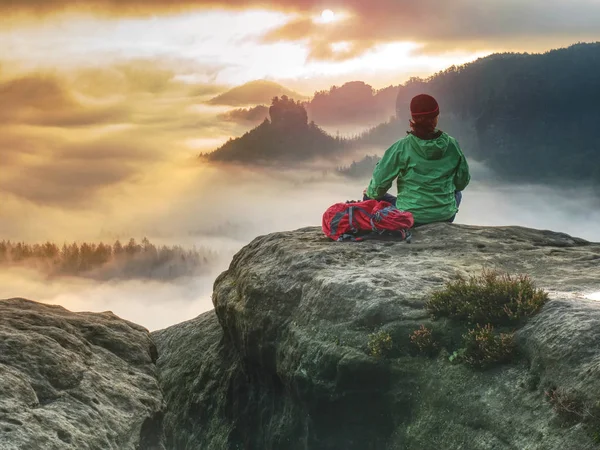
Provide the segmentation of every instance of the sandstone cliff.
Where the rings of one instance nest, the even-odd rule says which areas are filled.
[[[577,421],[566,423],[558,418],[543,392],[555,386],[591,400],[600,399],[600,303],[575,298],[577,293],[600,288],[600,246],[561,234],[517,228],[482,228],[440,224],[416,230],[413,244],[392,242],[330,243],[315,228],[260,237],[242,250],[215,283],[214,298],[215,312],[153,334],[159,350],[158,368],[168,408],[165,425],[169,449],[337,449],[341,450],[396,449],[596,449],[593,437]],[[485,267],[530,274],[540,286],[552,292],[553,300],[516,335],[521,356],[516,362],[483,372],[449,362],[447,356],[432,358],[414,354],[408,336],[422,324],[433,324],[423,306],[430,292],[458,273],[478,273]],[[384,329],[393,337],[393,352],[386,360],[368,355],[368,334]],[[438,320],[433,326],[445,334],[447,346],[453,346],[454,324]]]
[[[61,307],[40,304],[21,299],[0,300],[0,450],[117,450],[161,450],[163,400],[156,376],[156,348],[147,331],[139,326],[125,321],[111,314],[72,313]]]
[[[437,224],[415,230],[413,243],[382,241],[330,243],[316,227],[260,237],[240,251],[214,285],[214,311],[150,335],[144,329],[109,314],[73,314],[61,308],[20,300],[0,301],[0,449],[164,449],[381,450],[453,449],[580,450],[600,448],[595,427],[575,416],[567,420],[556,412],[546,393],[556,389],[574,396],[583,404],[600,406],[600,303],[580,298],[583,292],[600,291],[600,246],[562,234],[514,227],[498,228]],[[538,286],[550,292],[552,301],[516,332],[517,355],[512,362],[483,371],[450,362],[447,354],[457,348],[463,327],[447,319],[432,320],[423,306],[428,297],[457,274],[478,274],[485,267],[530,274]],[[447,351],[431,357],[416,352],[408,336],[422,324],[435,329]],[[368,348],[370,334],[382,331],[390,334],[394,345],[385,357],[374,357]]]

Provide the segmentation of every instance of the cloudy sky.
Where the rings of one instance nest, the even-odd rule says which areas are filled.
[[[182,79],[230,85],[260,78],[276,79],[308,92],[353,78],[361,78],[377,87],[403,81],[408,75],[425,74],[496,51],[540,51],[581,41],[598,40],[600,36],[597,20],[600,15],[600,3],[594,0],[575,0],[571,2],[552,0],[461,0],[452,1],[424,0],[418,2],[401,0],[278,0],[271,2],[256,0],[205,1],[201,0],[81,0],[76,2],[56,0],[0,0],[0,38],[2,45],[0,56],[10,68],[54,68],[92,67],[130,59],[158,60],[175,68]]]

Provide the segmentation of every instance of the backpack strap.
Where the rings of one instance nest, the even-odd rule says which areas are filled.
[[[351,230],[355,233],[357,232],[357,230],[353,223],[353,219],[354,219],[353,215],[354,211],[354,206],[350,206],[348,211],[349,217],[349,225]]]
[[[355,206],[351,206],[348,210],[349,216],[349,220],[350,226],[353,232],[357,234],[358,230],[354,225],[353,223],[354,211],[355,209],[362,212],[363,214],[369,218],[372,226],[374,227],[373,220],[376,217],[363,208]]]

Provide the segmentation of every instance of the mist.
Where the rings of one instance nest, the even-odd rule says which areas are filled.
[[[256,236],[308,226],[320,226],[322,213],[333,203],[359,199],[369,179],[346,179],[332,172],[312,168],[292,170],[210,165],[189,161],[160,170],[160,175],[151,171],[134,183],[119,187],[119,195],[106,195],[98,205],[87,210],[39,207],[12,199],[4,211],[14,219],[3,222],[3,235],[15,240],[23,240],[30,243],[52,240],[58,244],[75,240],[104,241],[149,238],[153,243],[204,248],[216,255],[201,275],[161,281],[143,279],[113,280],[97,280],[78,277],[49,277],[40,271],[24,268],[11,268],[0,271],[0,298],[23,297],[47,303],[58,304],[75,311],[111,311],[124,318],[155,330],[192,318],[212,308],[211,293],[214,279],[227,268],[232,256]],[[593,190],[501,183],[482,165],[472,162],[473,182],[464,192],[463,203],[455,223],[490,226],[513,225],[558,231],[593,241],[600,241],[600,213]]]
[[[205,276],[183,279],[170,283],[158,281],[135,280],[100,282],[75,277],[56,279],[47,279],[39,272],[31,270],[11,269],[0,272],[0,298],[22,297],[45,303],[60,305],[72,311],[92,311],[97,312],[110,311],[125,319],[142,325],[150,330],[155,330],[186,320],[212,308],[211,298],[212,282],[221,267],[215,264],[214,270]]]

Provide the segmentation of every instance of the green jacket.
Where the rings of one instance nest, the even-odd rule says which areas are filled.
[[[420,224],[447,221],[458,212],[454,191],[462,191],[470,182],[469,167],[457,141],[443,132],[437,139],[424,140],[410,134],[392,145],[377,164],[366,193],[370,198],[381,199],[391,187],[395,179],[397,179],[398,196],[397,205],[398,209],[411,212],[414,216],[415,222]]]

